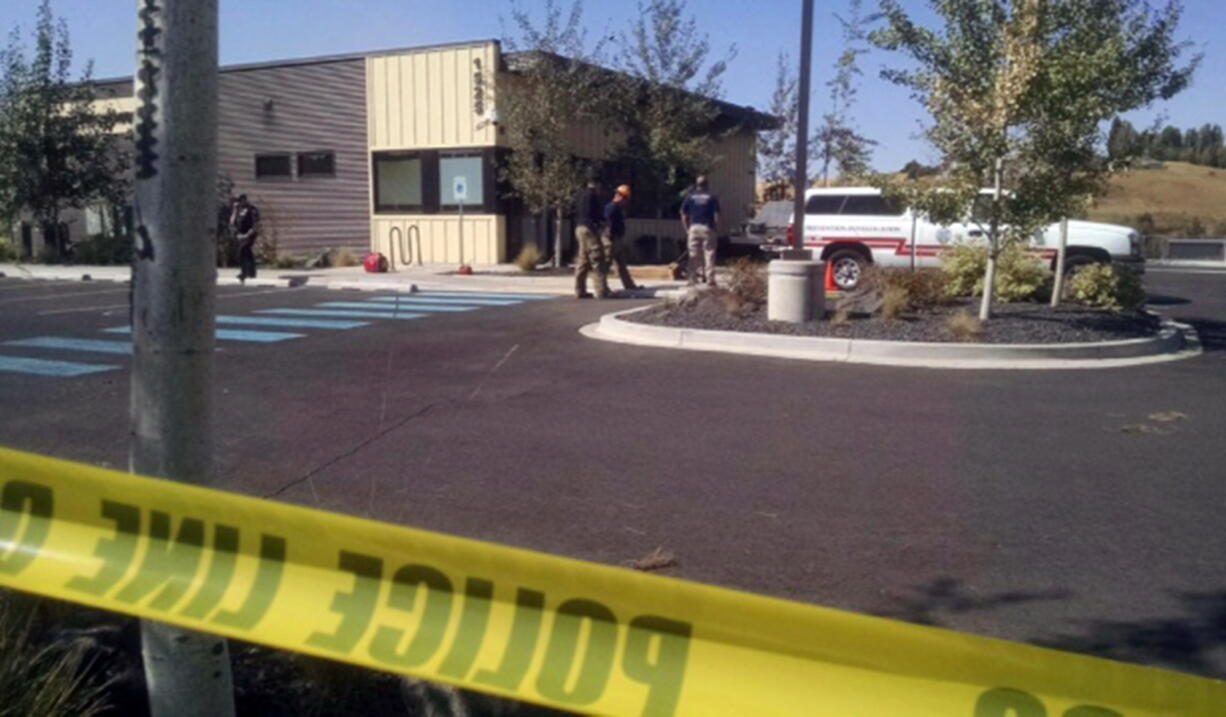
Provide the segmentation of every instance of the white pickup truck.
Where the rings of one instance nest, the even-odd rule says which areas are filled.
[[[843,291],[855,288],[865,267],[871,264],[887,267],[922,267],[939,266],[940,256],[946,247],[956,242],[986,241],[985,232],[971,218],[981,206],[978,201],[965,222],[945,226],[933,224],[909,209],[891,204],[878,189],[869,187],[812,188],[806,192],[804,231],[804,246],[812,250],[814,257],[831,263],[834,283]],[[1089,263],[1120,262],[1144,271],[1142,238],[1138,232],[1128,227],[1092,222],[1070,220],[1065,264],[1066,272]],[[1029,241],[1032,251],[1054,266],[1059,237],[1058,223],[1038,233]],[[991,201],[991,192],[980,195],[984,201]]]

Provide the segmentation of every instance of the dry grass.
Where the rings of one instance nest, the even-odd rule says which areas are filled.
[[[1180,162],[1167,162],[1162,170],[1133,170],[1113,177],[1106,195],[1098,200],[1089,213],[1090,220],[1134,224],[1138,215],[1150,214],[1159,233],[1170,228],[1181,228],[1190,226],[1194,217],[1212,232],[1218,225],[1226,223],[1226,202],[1221,201],[1226,195],[1226,170],[1194,165]]]
[[[670,552],[665,550],[661,547],[657,547],[655,550],[643,557],[632,562],[631,565],[634,569],[642,571],[650,571],[659,570],[677,565],[677,561],[674,555]]]
[[[976,341],[981,337],[983,330],[980,320],[968,312],[964,310],[950,315],[946,320],[945,327],[950,336],[956,341],[963,342],[971,342]]]
[[[361,265],[361,259],[351,250],[347,248],[341,248],[333,253],[330,259],[332,265],[338,267],[351,267]]]
[[[524,272],[530,272],[534,271],[541,258],[541,252],[535,244],[525,244],[513,262]]]
[[[830,324],[833,326],[843,326],[848,324],[850,320],[850,312],[845,308],[838,308],[833,314],[830,319]]]
[[[39,600],[11,593],[0,593],[0,717],[17,717],[26,715],[88,717],[102,713],[107,707],[105,696],[108,686],[92,676],[84,645],[80,643],[37,646],[34,641]]]
[[[911,302],[908,290],[901,286],[889,286],[883,291],[881,313],[882,317],[887,320],[895,320],[901,317],[910,307]]]

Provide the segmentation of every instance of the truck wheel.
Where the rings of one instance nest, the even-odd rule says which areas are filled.
[[[832,253],[827,260],[831,265],[833,281],[836,287],[842,291],[850,291],[855,289],[859,284],[862,276],[869,263],[862,253],[852,249],[841,249]]]
[[[1094,257],[1084,254],[1075,254],[1066,256],[1064,266],[1064,273],[1066,277],[1070,277],[1078,270],[1084,267],[1098,262]]]

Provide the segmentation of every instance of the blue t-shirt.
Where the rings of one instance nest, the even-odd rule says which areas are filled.
[[[682,212],[690,224],[701,224],[711,227],[715,226],[715,219],[720,210],[720,204],[717,196],[706,191],[699,190],[689,194],[682,204]]]
[[[625,235],[625,219],[624,212],[619,204],[614,201],[610,201],[605,207],[604,214],[606,222],[606,226],[611,237],[615,239],[619,239]]]

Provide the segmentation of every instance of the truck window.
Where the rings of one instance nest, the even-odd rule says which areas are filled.
[[[848,199],[847,195],[823,195],[810,196],[806,202],[805,211],[806,215],[818,214],[825,215],[836,215],[841,213],[843,205]]]
[[[890,201],[880,195],[854,195],[849,197],[841,213],[851,215],[894,216],[902,216],[903,208],[899,203]]]

